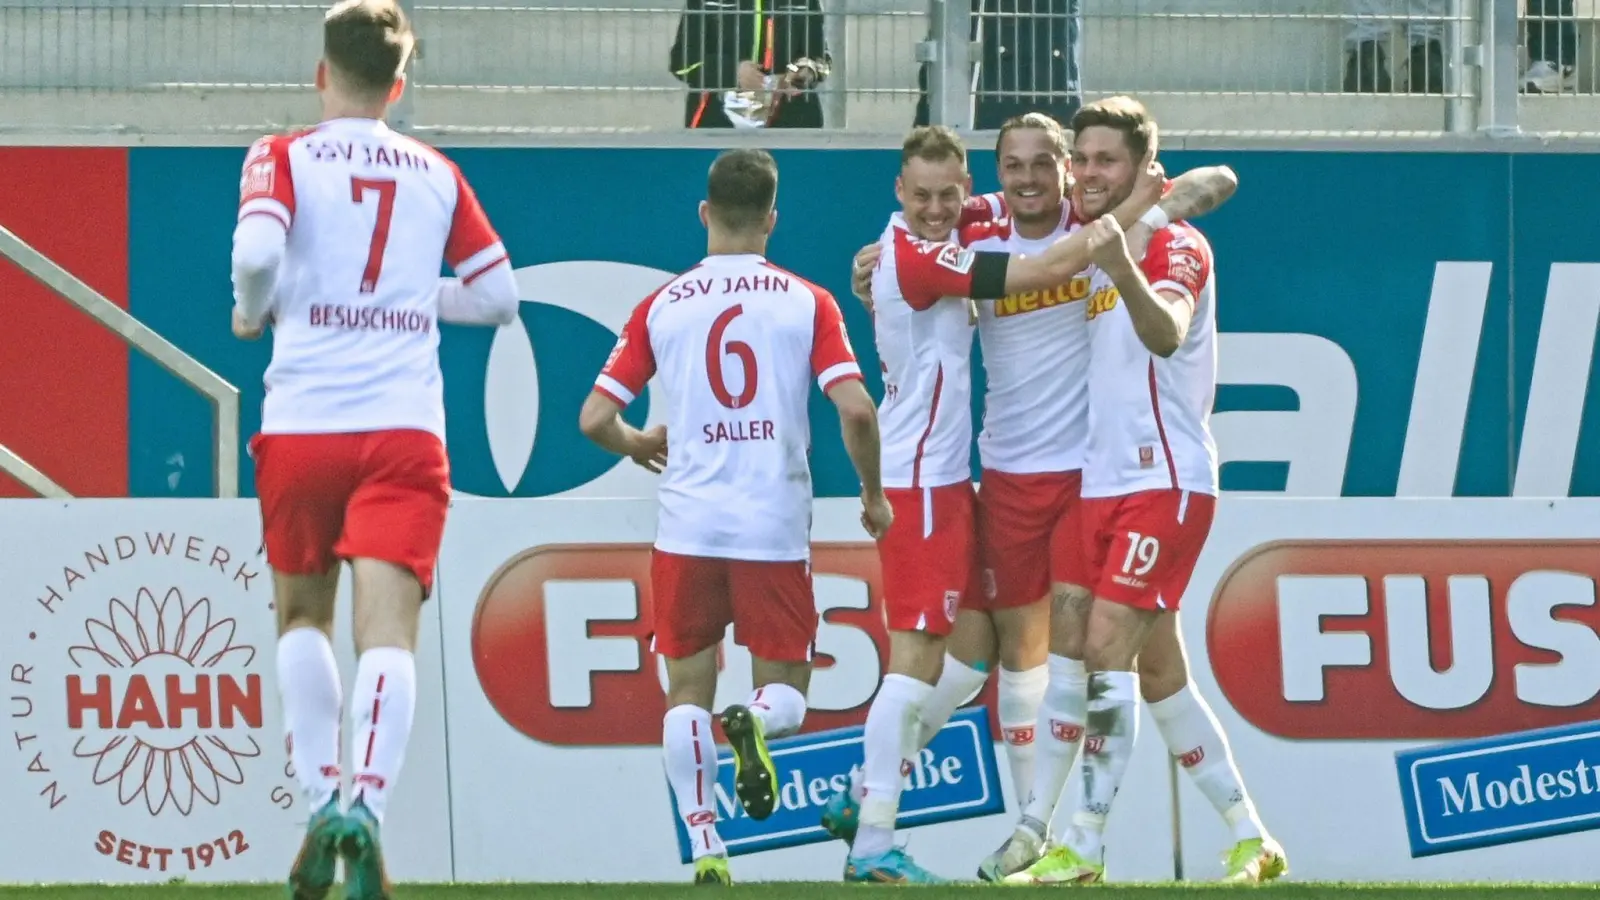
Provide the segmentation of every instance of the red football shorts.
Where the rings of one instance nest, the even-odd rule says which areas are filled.
[[[977,536],[983,588],[971,601],[980,608],[1003,609],[1028,605],[1048,596],[1052,581],[1086,586],[1088,577],[1082,551],[1081,471],[1028,474],[1013,474],[985,469],[977,496]]]
[[[269,565],[281,574],[304,575],[325,573],[342,560],[369,558],[392,563],[412,571],[428,597],[431,591],[450,495],[448,458],[440,438],[423,430],[399,429],[359,433],[299,434],[263,434],[251,439],[250,451],[256,465],[256,485],[262,511],[264,537]]]
[[[684,659],[720,642],[732,623],[735,641],[760,659],[779,662],[806,662],[812,659],[818,622],[809,561],[752,561],[686,556],[654,550],[652,554],[653,651],[669,659]]]
[[[1096,597],[1147,610],[1177,611],[1209,533],[1215,510],[1215,496],[1165,488],[1116,497],[1084,499],[1084,505],[1091,570],[1097,573],[1091,586]]]
[[[931,488],[892,488],[884,490],[896,518],[879,544],[887,627],[892,631],[920,631],[940,636],[949,635],[964,596],[976,595],[977,558],[974,513],[974,489],[969,481]]]

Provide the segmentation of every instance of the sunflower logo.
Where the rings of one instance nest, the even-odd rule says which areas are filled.
[[[86,675],[68,675],[69,725],[96,733],[80,736],[72,750],[76,758],[93,761],[93,783],[98,786],[115,784],[120,803],[127,807],[141,802],[153,817],[170,808],[187,817],[201,800],[215,807],[220,802],[225,785],[241,785],[245,779],[241,761],[261,756],[261,748],[252,736],[236,733],[237,726],[262,727],[262,691],[260,675],[243,672],[255,659],[255,648],[235,642],[237,623],[232,617],[215,617],[210,598],[186,599],[178,587],[169,588],[160,599],[147,587],[139,587],[132,605],[120,598],[111,598],[105,618],[86,620],[87,643],[68,648],[71,663]]]

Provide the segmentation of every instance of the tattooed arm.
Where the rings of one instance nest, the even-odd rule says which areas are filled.
[[[1177,221],[1201,217],[1217,209],[1232,197],[1238,187],[1238,176],[1229,166],[1212,166],[1188,171],[1174,179],[1172,188],[1156,206],[1172,221]]]
[[[1210,213],[1231,199],[1238,186],[1238,175],[1229,166],[1211,166],[1188,171],[1174,179],[1170,189],[1157,205],[1135,224],[1127,228],[1127,243],[1135,259],[1141,259],[1154,232],[1171,222],[1201,217]]]

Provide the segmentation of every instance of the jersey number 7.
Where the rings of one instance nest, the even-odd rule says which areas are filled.
[[[758,370],[755,352],[746,342],[734,340],[722,345],[723,336],[732,321],[743,313],[742,304],[736,304],[724,311],[715,319],[708,335],[706,350],[706,366],[712,393],[720,404],[729,409],[737,409],[748,405],[755,397],[758,380]],[[723,367],[723,355],[731,355],[739,358],[743,371],[743,388],[738,396],[731,395],[725,381]]]
[[[391,179],[370,179],[351,177],[352,203],[363,204],[368,191],[376,192],[378,196],[377,214],[369,246],[369,252],[360,287],[360,294],[370,294],[374,292],[380,275],[391,223],[397,183]]]

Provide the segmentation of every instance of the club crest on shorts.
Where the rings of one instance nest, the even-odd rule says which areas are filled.
[[[982,572],[982,583],[984,592],[987,599],[991,601],[997,599],[998,592],[996,577],[993,568],[985,568]]]
[[[961,595],[961,591],[951,590],[947,590],[944,596],[945,613],[948,620],[953,623],[956,618]]]
[[[1152,468],[1154,465],[1154,458],[1153,447],[1149,446],[1141,446],[1139,449],[1139,460],[1141,468]]]

